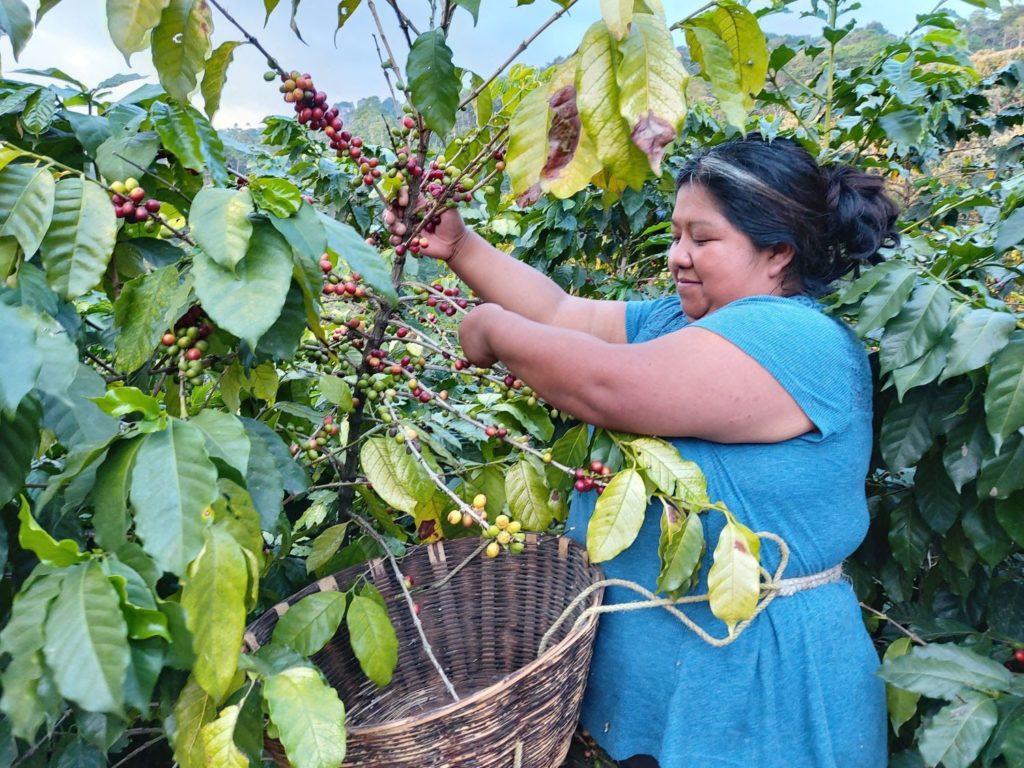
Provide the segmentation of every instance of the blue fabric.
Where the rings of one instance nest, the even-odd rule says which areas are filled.
[[[718,649],[707,645],[662,609],[602,615],[581,721],[613,759],[648,753],[664,768],[881,768],[887,759],[884,683],[874,674],[879,664],[850,584],[841,581],[776,599],[733,644]],[[818,428],[815,432],[776,444],[721,444],[695,439],[671,439],[683,457],[697,462],[707,476],[710,498],[724,501],[744,525],[780,535],[790,545],[791,559],[784,577],[807,575],[833,567],[852,553],[866,535],[868,519],[864,488],[872,438],[870,374],[864,350],[846,327],[824,315],[812,298],[751,297],[737,301],[693,323],[725,338],[751,356],[782,384]],[[635,544],[604,565],[607,576],[630,579],[653,590],[658,574],[659,507],[650,506]],[[688,322],[676,297],[627,304],[626,327],[630,344],[650,340],[684,327]],[[597,495],[575,493],[566,532],[582,543]],[[725,636],[725,628],[703,603],[684,610],[714,636]],[[703,514],[706,539],[713,545],[722,526],[721,514]],[[770,571],[778,564],[776,546],[765,540],[761,560]],[[639,599],[632,591],[610,588],[605,602],[624,602]],[[705,592],[710,553],[705,560],[699,592]]]

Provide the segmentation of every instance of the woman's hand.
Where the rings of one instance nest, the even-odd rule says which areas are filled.
[[[459,247],[470,232],[456,209],[445,208],[439,215],[433,231],[421,230],[419,237],[426,240],[428,245],[420,248],[420,253],[446,262],[450,261],[458,252]],[[399,197],[384,213],[384,221],[392,235],[400,237],[404,240],[413,225],[405,225],[406,206],[400,205],[403,198]],[[417,210],[424,214],[433,206],[433,202],[422,197],[417,203]],[[404,201],[408,202],[407,195]]]
[[[470,311],[462,321],[459,328],[460,342],[466,359],[474,365],[483,368],[492,367],[498,360],[489,341],[491,334],[499,330],[503,321],[503,316],[508,313],[498,305],[489,303],[480,305]]]

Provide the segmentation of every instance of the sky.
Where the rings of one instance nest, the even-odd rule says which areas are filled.
[[[373,39],[376,27],[365,0],[335,38],[336,0],[305,0],[298,9],[297,24],[307,44],[300,43],[289,27],[291,2],[281,2],[265,26],[261,0],[220,0],[225,9],[287,68],[311,73],[318,89],[326,91],[331,102],[354,101],[369,95],[388,95]],[[143,82],[157,82],[149,51],[134,54],[129,65],[109,40],[104,0],[64,0],[43,19],[16,63],[7,37],[0,40],[0,61],[5,76],[40,82],[48,81],[16,73],[17,68],[57,68],[91,86],[116,73],[135,72],[149,79],[123,87],[115,94],[122,95]],[[478,24],[474,27],[472,18],[464,9],[457,10],[449,38],[455,64],[487,77],[559,7],[550,0],[535,0],[532,5],[516,7],[515,0],[482,0]],[[219,128],[258,125],[265,115],[286,113],[275,83],[265,83],[260,75],[266,68],[264,58],[253,46],[237,47],[214,125]],[[600,17],[599,0],[582,0],[535,39],[517,61],[542,66],[575,50],[587,28]],[[938,0],[861,0],[861,8],[848,15],[862,24],[879,20],[890,32],[903,33],[913,26],[916,14],[932,10]],[[801,17],[799,9],[810,7],[808,0],[794,6],[798,10],[765,18],[761,23],[766,32],[812,34],[822,27],[819,21]],[[375,3],[396,58],[402,63],[408,50],[386,0]],[[399,0],[421,30],[428,28],[430,4],[425,0]],[[214,45],[244,37],[214,8]],[[678,19],[704,5],[703,0],[663,0],[669,20]],[[961,0],[948,0],[945,6],[966,17],[976,9]],[[27,0],[34,14],[39,0]]]

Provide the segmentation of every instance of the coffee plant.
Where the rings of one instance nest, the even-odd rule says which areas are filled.
[[[485,76],[459,68],[447,35],[454,15],[482,12],[475,0],[436,2],[427,21],[390,2],[407,49],[394,49],[381,27],[382,69],[402,114],[385,116],[379,144],[351,133],[312,72],[292,71],[215,0],[106,0],[110,37],[124,55],[149,50],[160,80],[115,100],[110,91],[138,77],[120,75],[91,87],[60,70],[37,71],[51,86],[0,79],[0,477],[2,589],[0,593],[0,765],[121,765],[159,752],[184,767],[262,765],[264,738],[279,739],[294,766],[338,766],[345,757],[345,705],[310,660],[346,622],[361,669],[376,685],[388,685],[398,645],[381,597],[369,586],[307,596],[280,618],[269,645],[241,654],[247,622],[315,579],[375,557],[399,558],[407,546],[460,536],[479,536],[486,557],[516,557],[527,531],[559,531],[572,493],[600,493],[587,541],[593,560],[613,558],[633,541],[652,496],[664,504],[661,592],[686,594],[708,550],[718,571],[710,603],[728,633],[754,610],[760,594],[757,537],[708,495],[700,469],[659,439],[589,429],[554,408],[508,371],[470,366],[457,346],[458,319],[478,302],[443,265],[423,256],[442,212],[454,207],[490,241],[549,273],[569,291],[595,297],[636,298],[661,292],[671,170],[696,146],[748,129],[794,136],[820,157],[875,166],[905,199],[904,240],[887,261],[840,287],[830,304],[863,338],[878,366],[876,454],[868,483],[873,525],[849,570],[886,664],[894,766],[1024,766],[1024,332],[1021,285],[1020,63],[979,72],[953,19],[940,5],[909,34],[851,69],[838,69],[836,50],[853,27],[844,0],[811,3],[825,24],[824,43],[768,48],[755,14],[737,2],[718,0],[681,19],[668,19],[659,0],[602,0],[602,15],[569,58],[544,70],[507,63]],[[211,122],[239,45],[254,45],[266,59],[267,104],[282,98],[290,115],[266,119],[262,146],[234,166]],[[43,2],[34,21],[22,0],[0,0],[0,28],[20,56],[38,20],[60,2]],[[719,543],[703,541],[700,514],[724,514],[727,523]],[[373,0],[346,0],[336,15],[340,35],[352,12],[379,14]],[[688,75],[671,32],[681,30],[699,74]],[[407,583],[402,598],[414,617],[431,606]],[[816,73],[806,84],[786,76],[796,56]],[[212,47],[214,24],[239,38]],[[575,2],[556,0],[550,24]]]

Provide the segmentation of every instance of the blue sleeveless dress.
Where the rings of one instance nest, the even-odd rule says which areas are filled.
[[[863,624],[855,593],[845,580],[777,598],[731,646],[711,648],[662,609],[602,615],[581,720],[604,750],[618,761],[641,753],[656,757],[661,768],[879,768],[887,763],[885,684],[874,674],[880,662]],[[725,337],[767,369],[793,397],[817,428],[814,432],[776,444],[721,444],[690,438],[671,440],[684,458],[695,461],[707,476],[710,499],[724,501],[739,520],[752,529],[776,532],[792,551],[785,578],[814,574],[839,564],[863,541],[869,521],[864,488],[872,438],[870,373],[864,350],[849,330],[824,314],[813,298],[757,296],[736,301],[691,324]],[[635,544],[604,565],[607,576],[629,579],[653,590],[658,574],[659,505],[650,506]],[[625,315],[629,343],[645,342],[688,325],[677,296],[653,301],[629,302]],[[583,544],[597,495],[575,493],[565,531]],[[723,522],[718,512],[703,515],[708,551],[698,592],[705,592],[710,555]],[[724,637],[726,629],[702,602],[683,609],[713,636]],[[777,547],[767,539],[762,545],[762,564],[772,573],[778,563]],[[605,603],[641,599],[628,589],[610,588]]]

